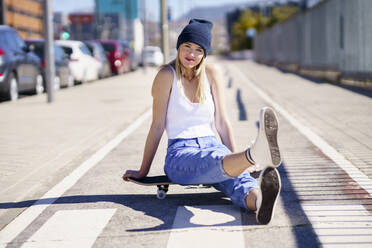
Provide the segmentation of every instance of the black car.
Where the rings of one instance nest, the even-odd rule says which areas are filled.
[[[55,89],[59,89],[61,87],[70,87],[74,85],[74,81],[69,69],[69,57],[60,46],[54,43],[54,50],[55,72]],[[46,90],[45,79],[45,61],[44,50],[45,44],[44,40],[25,39],[25,41],[29,48],[31,50],[41,59],[41,63],[42,73],[44,80],[44,87]]]
[[[7,99],[16,100],[21,92],[32,92],[38,94],[43,93],[43,79],[41,74],[40,59],[32,52],[29,49],[24,42],[13,28],[4,25],[0,25],[0,94]]]

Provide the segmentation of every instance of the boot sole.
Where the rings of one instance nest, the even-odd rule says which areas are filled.
[[[281,180],[278,171],[272,167],[268,167],[262,171],[260,177],[260,188],[261,192],[262,200],[261,204],[257,211],[256,215],[256,219],[258,223],[263,224],[268,224],[271,220],[273,216],[277,199],[280,192],[281,186]]]
[[[264,126],[267,139],[270,151],[272,162],[272,164],[276,167],[280,165],[281,163],[281,157],[279,148],[277,140],[278,128],[278,121],[276,116],[273,110],[269,108],[265,110],[264,117]]]

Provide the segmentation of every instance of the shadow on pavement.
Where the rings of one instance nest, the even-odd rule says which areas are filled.
[[[35,205],[52,204],[52,205],[63,204],[97,203],[104,202],[119,204],[137,211],[142,212],[145,216],[149,216],[160,220],[162,224],[146,228],[128,229],[125,231],[132,232],[139,232],[169,230],[174,229],[173,225],[177,211],[178,206],[192,206],[204,210],[224,213],[217,209],[209,209],[208,205],[232,205],[230,200],[221,192],[214,192],[210,193],[168,194],[166,200],[158,200],[154,194],[119,194],[97,195],[81,195],[65,196],[58,198],[49,198],[17,202],[10,202],[0,203],[0,209],[25,208]],[[281,176],[282,184],[281,196],[285,212],[289,217],[291,224],[292,232],[296,240],[297,247],[319,247],[321,246],[312,226],[300,204],[300,201],[287,175],[286,166],[284,162],[278,169]],[[231,220],[220,224],[205,225],[191,224],[192,212],[187,212],[185,222],[188,223],[188,227],[214,227],[232,226],[236,225],[236,219]],[[242,210],[242,226],[248,226],[257,225],[254,212]],[[251,176],[257,177],[257,173]]]
[[[277,168],[281,177],[282,185],[281,196],[285,210],[291,222],[292,226],[292,232],[297,242],[297,247],[321,247],[321,245],[317,235],[316,234],[300,203],[300,201],[292,184],[288,176],[285,163],[283,162],[281,166]]]
[[[241,93],[241,89],[237,89],[236,98],[237,103],[239,112],[239,121],[245,121],[249,118],[247,118],[247,114],[244,104],[242,100]]]
[[[119,194],[105,195],[85,195],[65,196],[58,198],[45,198],[37,201],[33,200],[17,202],[12,202],[0,203],[0,209],[21,208],[26,208],[34,205],[53,204],[51,205],[64,204],[73,204],[92,203],[109,202],[119,204],[137,211],[143,212],[145,216],[150,216],[161,220],[162,224],[157,226],[147,228],[133,229],[125,230],[129,232],[167,230],[174,229],[173,225],[178,206],[191,206],[203,209],[208,211],[208,205],[227,205],[232,206],[231,201],[226,198],[222,192],[214,192],[210,193],[168,194],[165,200],[158,200],[154,194],[139,194],[123,195]],[[213,227],[237,225],[234,217],[234,220],[220,224],[208,225]],[[253,212],[251,212],[252,218],[248,218],[252,221],[242,223],[243,226],[252,225],[257,225]],[[199,225],[191,224],[191,227],[201,227],[206,225]],[[193,215],[192,211],[187,216],[191,218]],[[236,207],[237,211],[241,210],[237,207]],[[213,209],[214,212],[219,210]],[[222,214],[226,214],[221,211]]]

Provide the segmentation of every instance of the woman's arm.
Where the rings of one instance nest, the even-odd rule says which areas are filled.
[[[165,67],[159,71],[157,75],[154,80],[152,88],[153,104],[152,108],[153,112],[152,123],[149,131],[147,137],[144,150],[142,162],[141,166],[139,170],[127,170],[123,176],[124,181],[128,179],[128,177],[141,178],[145,177],[149,171],[163,133],[165,128],[165,123],[167,110],[167,106],[172,85],[173,79],[173,73],[169,67]]]
[[[221,72],[221,68],[219,68],[215,65],[208,64],[206,67],[207,76],[211,85],[211,89],[215,107],[215,126],[223,144],[229,148],[233,152],[235,152],[236,147],[231,126],[226,112],[225,99],[225,95],[223,85],[223,76]]]

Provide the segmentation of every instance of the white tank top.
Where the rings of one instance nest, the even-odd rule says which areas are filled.
[[[184,138],[191,138],[209,136],[215,136],[213,129],[214,114],[215,108],[208,79],[205,73],[204,74],[205,90],[206,100],[202,103],[193,103],[185,96],[183,88],[178,87],[176,73],[174,68],[170,66],[174,74],[171,93],[168,104],[165,128],[169,139]]]

